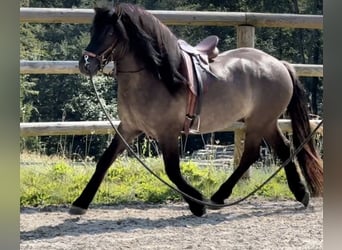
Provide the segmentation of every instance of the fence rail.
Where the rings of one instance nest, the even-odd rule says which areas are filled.
[[[216,26],[228,26],[249,25],[259,27],[272,27],[295,28],[318,29],[323,29],[323,15],[317,15],[289,14],[267,13],[235,12],[198,11],[184,11],[148,10],[150,12],[167,25],[188,25],[197,26],[201,25]],[[94,9],[78,9],[56,8],[20,8],[20,22],[39,23],[91,23],[94,13]]]
[[[67,135],[76,135],[99,134],[107,134],[114,133],[114,129],[112,127],[109,121],[80,121],[76,122],[40,122],[24,123],[20,123],[20,136],[24,137],[35,136],[44,136]],[[278,122],[280,128],[285,132],[291,132],[291,120],[287,119],[279,119]],[[240,122],[235,122],[229,127],[217,132],[229,131],[244,130],[244,123]],[[311,127],[314,128],[319,124],[320,120],[310,120]],[[119,120],[113,120],[113,125],[118,126],[120,122]],[[323,134],[323,127],[321,127],[317,133]]]
[[[36,61],[20,60],[20,73],[23,74],[79,74],[78,61]],[[323,65],[305,64],[292,64],[295,68],[297,73],[299,76],[316,77],[323,77]],[[112,69],[112,65],[108,65],[104,68],[104,72],[109,73]]]

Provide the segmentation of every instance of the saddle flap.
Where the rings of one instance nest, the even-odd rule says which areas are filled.
[[[182,50],[181,49],[182,63],[181,72],[183,76],[187,79],[187,84],[192,93],[196,96],[197,94],[197,85],[195,84],[194,71],[193,67],[193,63],[188,53]]]

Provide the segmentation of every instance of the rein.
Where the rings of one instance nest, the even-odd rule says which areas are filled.
[[[174,191],[178,193],[199,204],[204,205],[212,209],[218,209],[231,206],[238,204],[247,199],[253,195],[268,183],[271,179],[277,175],[279,171],[292,161],[293,161],[295,156],[302,150],[305,145],[313,136],[323,123],[323,119],[315,128],[295,150],[291,152],[289,158],[281,164],[281,166],[268,178],[260,185],[251,192],[244,197],[230,203],[221,204],[213,203],[209,200],[205,200],[203,201],[195,198],[187,194],[182,191],[171,185],[156,174],[151,168],[147,166],[145,162],[137,155],[129,144],[121,134],[114,124],[104,105],[101,100],[95,84],[91,75],[89,80],[93,86],[96,96],[101,107],[112,127],[121,139],[127,148],[133,156],[137,159],[139,163],[141,163],[143,167],[161,182]]]

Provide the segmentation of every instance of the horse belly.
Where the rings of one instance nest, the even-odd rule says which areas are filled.
[[[238,89],[226,82],[217,82],[208,87],[208,92],[204,94],[203,98],[201,111],[200,116],[200,131],[204,133],[216,131],[221,131],[226,129],[230,126],[235,122],[244,118],[249,112],[251,105],[249,102],[249,93],[242,88],[241,89],[241,85]]]

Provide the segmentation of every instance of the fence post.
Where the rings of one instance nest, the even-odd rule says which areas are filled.
[[[235,169],[238,165],[240,161],[243,150],[244,144],[245,133],[243,129],[238,129],[234,130],[234,167]]]
[[[255,41],[255,28],[254,26],[246,25],[241,25],[237,26],[237,46],[238,48],[243,47],[254,47]]]
[[[238,48],[243,47],[254,47],[255,41],[255,28],[254,26],[246,25],[239,25],[241,26],[237,26],[237,46]],[[234,169],[236,169],[239,164],[243,150],[244,147],[245,131],[240,129],[238,129],[234,131],[234,146],[235,144],[234,151]],[[250,177],[250,172],[248,169],[245,174],[244,174],[242,178],[245,179],[249,179]]]

